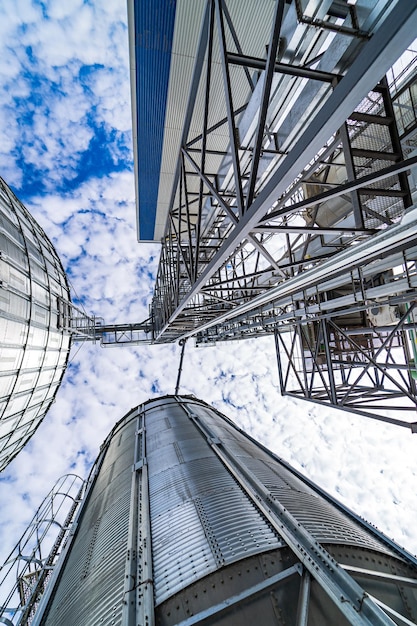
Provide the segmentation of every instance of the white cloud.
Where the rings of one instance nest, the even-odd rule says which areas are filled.
[[[0,65],[0,169],[7,182],[20,186],[26,174],[17,157],[20,147],[28,163],[41,169],[49,194],[32,192],[29,207],[56,245],[78,294],[84,298],[86,308],[109,323],[145,320],[157,264],[158,245],[136,244],[132,171],[113,172],[110,176],[91,175],[74,188],[61,193],[56,189],[64,175],[72,180],[78,172],[80,153],[87,147],[93,132],[86,122],[87,115],[95,115],[95,123],[118,133],[130,128],[130,112],[124,0],[85,5],[51,2],[45,6],[51,20],[43,22],[40,9],[30,2],[4,0],[0,9],[0,48],[2,61]],[[276,364],[272,337],[249,342],[221,344],[210,349],[187,346],[180,392],[195,394],[225,413],[255,437],[411,550],[417,552],[414,513],[417,509],[416,495],[415,438],[408,431],[279,395]],[[57,477],[69,470],[84,476],[106,435],[127,410],[157,394],[174,393],[180,349],[177,345],[105,349],[89,344],[72,348],[72,362],[55,404],[28,446],[12,463],[8,471],[0,477],[0,554],[8,552]],[[37,71],[56,85],[33,110],[34,122],[30,128],[21,126],[13,106],[12,97],[30,98],[30,82],[23,70],[28,62],[24,47],[33,46]],[[82,90],[78,76],[83,63],[103,65],[90,73]],[[119,149],[112,145],[113,159],[119,157]],[[21,30],[24,20],[27,25],[24,37]]]
[[[129,84],[125,77],[128,55],[125,3],[111,2],[112,8],[83,2],[61,3],[51,2],[41,7],[35,4],[22,2],[16,3],[5,2],[0,9],[0,21],[3,25],[3,36],[0,40],[1,67],[0,120],[5,131],[5,140],[0,147],[0,167],[8,182],[17,186],[25,182],[21,174],[22,160],[41,174],[42,185],[51,192],[66,179],[70,181],[76,177],[83,155],[94,138],[95,129],[92,122],[106,133],[122,133],[119,138],[123,145],[128,141],[123,134],[129,133],[131,121]],[[110,156],[116,163],[121,156],[120,150],[113,145],[108,148]]]

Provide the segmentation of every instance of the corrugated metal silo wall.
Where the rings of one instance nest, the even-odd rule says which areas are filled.
[[[54,398],[66,368],[70,347],[70,335],[60,327],[58,301],[70,302],[69,288],[64,270],[55,249],[45,233],[0,177],[0,471],[4,468],[28,441],[38,427]]]
[[[337,558],[345,563],[365,563],[381,570],[417,578],[417,572],[400,557],[391,546],[318,493],[287,467],[233,426],[231,422],[200,401],[188,398],[166,397],[151,401],[129,413],[113,430],[102,451],[103,459],[83,507],[74,540],[43,618],[35,622],[47,626],[89,626],[103,624],[139,624],[141,607],[135,606],[130,620],[127,607],[135,590],[137,606],[141,603],[141,585],[152,585],[156,624],[176,624],[259,583],[297,563],[297,559],[213,449],[219,443],[277,498],[296,519]],[[235,607],[234,612],[207,622],[228,625],[252,623],[261,615],[263,624],[295,623],[300,577],[294,576],[271,593],[261,594]],[[152,541],[152,577],[142,580],[139,567],[132,578],[127,562],[133,558],[128,531],[136,514],[131,503],[132,478],[146,463],[149,479],[150,526]],[[312,586],[309,625],[347,622],[317,586]],[[389,589],[391,605],[400,610],[417,605],[416,592]],[[145,504],[139,499],[138,518]],[[139,543],[138,554],[145,547]]]

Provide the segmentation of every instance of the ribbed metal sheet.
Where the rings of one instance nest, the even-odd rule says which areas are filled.
[[[7,186],[0,178],[0,472],[26,443],[39,425],[53,400],[66,367],[70,346],[70,335],[59,327],[57,300],[70,301],[69,289],[61,263],[51,243],[43,231]]]
[[[101,624],[120,624],[122,615],[124,574],[127,548],[134,442],[135,420],[130,420],[122,432],[116,432],[106,453],[101,470],[88,497],[88,506],[84,506],[79,524],[81,531],[77,533],[58,586],[42,624],[55,626],[61,624],[68,626],[91,626]]]
[[[158,242],[164,233],[167,217],[173,178],[177,161],[186,108],[188,100],[191,80],[202,17],[206,2],[196,2],[192,0],[177,0],[176,17],[173,42],[170,75],[167,96],[166,114],[164,128],[164,140],[162,148],[161,165],[161,170],[164,174],[164,180],[157,182],[157,197],[156,220],[154,237]],[[168,130],[168,141],[165,140],[165,135]]]
[[[373,548],[387,554],[394,554],[389,548],[354,521],[348,518],[297,477],[287,468],[272,460],[269,455],[227,423],[222,423],[206,410],[199,407],[194,407],[193,411],[202,418],[221,439],[223,445],[247,467],[249,471],[263,483],[273,498],[276,498],[320,543],[340,543]]]
[[[136,107],[134,125],[137,131],[138,151],[136,159],[139,181],[137,190],[139,237],[143,240],[152,240],[153,236],[162,145],[168,83],[170,70],[172,42],[176,8],[176,3],[169,0],[142,0],[131,3],[135,6],[132,14],[134,23],[129,25],[134,34],[134,47],[133,52],[135,65],[139,70],[135,82],[136,89],[135,98]]]
[[[280,541],[215,455],[194,424],[184,415],[184,410],[172,401],[159,406],[157,412],[151,409],[147,413],[147,457],[149,469],[149,483],[156,606],[173,594],[193,583],[218,567],[252,554],[278,546]],[[166,416],[167,411],[170,426],[167,430]],[[238,508],[240,513],[238,518],[233,514]]]
[[[161,164],[161,170],[164,174],[164,179],[159,181],[156,223],[164,225],[162,230],[159,226],[155,228],[155,239],[159,240],[163,236],[167,217],[167,211],[172,190],[172,183],[178,157],[181,137],[188,100],[192,75],[205,2],[197,2],[190,0],[177,0],[177,7],[167,101],[164,136]],[[238,40],[243,43],[246,54],[263,58],[269,40],[274,3],[269,0],[245,0],[245,4],[238,0],[229,0],[227,4]],[[224,110],[224,92],[218,45],[216,40],[213,55],[213,74],[217,104],[212,102],[209,123],[216,123]],[[236,108],[247,101],[250,90],[243,68],[231,67],[231,79],[234,90],[234,104]],[[197,105],[190,129],[197,133],[201,132],[204,109],[205,94],[200,88],[196,100]],[[226,149],[228,142],[228,134],[225,126],[223,137],[221,129],[217,136],[218,142],[211,147],[218,150]],[[236,47],[229,31],[226,27],[226,37],[228,49],[235,52]],[[250,28],[254,9],[257,16],[257,29]],[[203,74],[207,69],[204,63]]]
[[[264,516],[271,514],[274,500],[293,516],[295,525],[310,533],[309,540],[324,554],[323,546],[346,567],[356,564],[401,576],[415,576],[415,567],[374,533],[267,451],[236,429],[231,422],[201,402],[190,398],[165,397],[145,403],[139,412],[135,408],[117,425],[104,444],[89,493],[82,507],[72,546],[50,591],[49,606],[33,626],[97,626],[104,624],[135,626],[146,622],[145,617],[155,612],[156,624],[171,626],[218,603],[227,603],[236,594],[249,592],[248,599],[211,623],[239,626],[260,618],[263,625],[272,626],[279,615],[282,623],[294,623],[300,587],[300,568],[283,584],[268,587],[268,577],[282,574],[298,562],[289,540],[283,542],[280,534],[285,527]],[[309,625],[348,624],[320,587],[312,583]],[[367,589],[381,597],[399,611],[416,603],[413,589],[399,592],[395,584],[374,580]],[[264,485],[267,495],[251,496],[251,484]],[[253,585],[266,585],[265,593],[251,595]],[[144,588],[153,589],[153,596],[141,593]]]
[[[157,604],[162,602],[190,584],[196,580],[208,574],[216,569],[216,562],[193,501],[188,501],[170,508],[163,513],[152,517],[152,532],[155,600]]]

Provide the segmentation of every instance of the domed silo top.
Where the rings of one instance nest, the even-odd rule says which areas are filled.
[[[65,370],[70,348],[70,335],[63,327],[60,311],[70,300],[69,288],[63,267],[52,244],[44,232],[0,177],[0,471],[4,468],[28,441],[44,417],[53,400]]]

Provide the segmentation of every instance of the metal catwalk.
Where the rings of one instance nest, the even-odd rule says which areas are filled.
[[[416,0],[264,0],[208,0],[199,4],[177,0],[168,25],[173,37],[167,95],[148,96],[164,106],[165,118],[159,110],[158,135],[164,136],[159,174],[142,180],[136,162],[135,173],[156,202],[157,234],[166,223],[149,319],[137,324],[106,325],[98,320],[82,334],[84,319],[79,323],[81,336],[106,346],[183,341],[192,335],[200,345],[274,334],[281,393],[364,415],[417,431],[417,309],[417,210],[417,54],[414,42],[417,7]],[[135,158],[145,160],[148,144],[139,149],[141,134],[137,135],[137,98],[147,87],[150,67],[140,72],[135,53],[146,66],[146,38],[140,36],[151,12],[129,0],[134,122]],[[161,12],[155,9],[155,33],[159,33]],[[148,62],[155,63],[155,41]]]
[[[188,53],[195,61],[187,107],[181,108],[184,45],[191,43],[188,3],[177,1],[170,82],[168,93],[158,203],[169,210],[148,326],[152,331],[152,342],[170,342],[196,335],[198,344],[275,334],[282,393],[389,421],[416,431],[416,319],[414,309],[416,293],[417,214],[413,213],[417,141],[416,54],[412,45],[417,17],[417,2],[406,0],[278,0],[274,2],[212,0],[205,2],[199,41]],[[184,118],[182,133],[177,142],[173,129]],[[408,48],[401,70],[396,62]],[[180,153],[174,168],[173,155]]]
[[[411,165],[404,160],[393,101],[385,74],[413,39],[417,5],[413,2],[359,2],[303,1],[264,3],[260,12],[258,2],[225,2],[218,0],[207,3],[177,166],[152,310],[155,340],[169,341],[209,325],[212,321],[317,264],[397,221],[412,202],[405,170]]]
[[[132,626],[212,624],[228,626],[259,623],[265,626],[280,624],[299,626],[413,624],[417,618],[417,560],[344,507],[236,427],[230,420],[200,400],[191,397],[169,396],[149,401],[129,412],[114,428],[102,446],[73,527],[31,625],[36,626],[90,626],[104,624]]]

